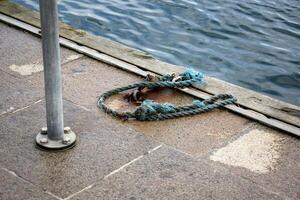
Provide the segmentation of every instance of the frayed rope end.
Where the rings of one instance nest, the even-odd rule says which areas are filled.
[[[182,80],[191,80],[191,79],[195,80],[199,83],[205,83],[204,76],[204,74],[200,72],[198,72],[190,68],[188,68],[185,70],[186,71],[179,75],[182,77]]]
[[[205,107],[205,105],[203,101],[198,100],[194,100],[193,102],[193,106],[194,105],[200,108]]]

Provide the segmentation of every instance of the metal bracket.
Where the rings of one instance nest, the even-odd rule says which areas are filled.
[[[63,139],[57,140],[49,139],[46,126],[41,129],[41,131],[36,137],[36,146],[44,150],[54,151],[55,150],[63,150],[71,148],[75,146],[77,138],[75,133],[72,131],[70,127],[65,127],[64,130]]]

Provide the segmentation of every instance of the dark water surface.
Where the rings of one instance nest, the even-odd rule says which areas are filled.
[[[300,106],[300,0],[160,0],[60,0],[59,7],[61,20],[73,26],[111,39],[150,53],[160,59],[171,63],[195,68],[207,74],[268,95]],[[36,0],[13,0],[32,9],[38,9],[38,4]]]

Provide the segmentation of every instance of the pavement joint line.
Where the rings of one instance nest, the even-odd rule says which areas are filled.
[[[78,57],[74,58],[69,58],[68,60],[68,56],[65,61],[61,58],[61,67],[63,67],[67,64],[72,63],[74,61],[80,60],[80,59],[84,58],[84,55],[79,53],[77,53]],[[30,78],[36,74],[44,74],[44,69],[43,60],[36,62],[35,64],[43,66],[41,70],[36,72],[32,72],[32,74],[28,75],[22,75],[22,77],[26,80],[30,79]],[[5,72],[7,73],[16,77],[17,78],[21,78],[19,77],[14,75],[9,73],[10,72]],[[60,45],[60,50],[62,53],[62,48]],[[26,65],[31,65],[29,64],[28,64]]]
[[[157,150],[158,149],[162,147],[162,144],[148,151],[147,154],[153,153],[152,152]]]
[[[96,183],[94,183],[90,185],[77,192],[76,192],[65,198],[62,200],[68,200],[81,193],[84,192],[84,191],[89,189],[93,187]]]
[[[274,194],[284,199],[288,199],[286,200],[292,199],[285,196],[282,196],[281,193],[270,190],[266,188],[262,185],[254,181],[249,178],[239,174],[233,173],[231,170],[233,167],[230,166],[219,162],[216,162],[222,165],[223,168],[227,169],[229,174],[235,177],[237,177],[245,180],[250,182],[258,187],[264,191],[268,193]],[[197,161],[201,161],[211,166],[213,164],[211,163],[216,163],[215,161],[212,161],[205,158],[197,158]],[[236,166],[235,168],[237,168]],[[219,169],[219,166],[218,167]]]
[[[15,177],[22,180],[23,181],[34,186],[35,186],[35,184],[19,175],[16,173],[15,172],[3,167],[0,168],[5,171]]]
[[[11,112],[12,114],[23,110],[28,108],[31,107],[31,106],[36,104],[42,101],[42,99],[38,99],[40,100],[33,102],[33,103],[22,108],[17,109]]]
[[[86,111],[91,112],[92,110],[86,107],[76,103],[66,98],[63,98],[63,100],[68,101],[68,102],[73,104],[78,107]]]
[[[36,187],[40,188],[39,187],[35,185],[35,184],[28,180],[15,173],[15,172],[3,167],[1,167],[2,170],[7,172],[9,174],[17,178],[18,179],[19,179],[35,187]],[[43,192],[59,200],[61,200],[63,199],[54,194],[48,191],[43,189]]]
[[[195,158],[195,156],[184,151],[175,147],[176,146],[172,146],[167,144],[165,145],[167,146],[173,150],[181,153],[189,157],[194,158]]]
[[[15,172],[3,167],[1,167],[1,169],[12,175],[25,181],[28,182],[28,181],[17,175]]]
[[[63,198],[61,198],[58,196],[46,190],[44,192],[49,195],[57,199],[58,200],[63,200]]]
[[[61,66],[64,66],[65,65],[73,62],[81,59],[85,57],[85,55],[78,53],[78,57],[74,58],[75,59],[70,59],[66,61],[61,63]]]
[[[130,165],[135,162],[139,160],[145,156],[146,156],[159,149],[162,147],[162,144],[159,145],[148,151],[147,152],[146,154],[141,155],[136,158],[125,164],[119,168],[115,170],[108,174],[109,175],[104,176],[103,180],[105,180],[111,176],[117,173]],[[62,200],[68,200],[81,193],[93,187],[99,180],[96,180],[95,182],[91,184],[77,192],[76,192],[65,198]]]
[[[24,65],[39,65],[41,66],[41,70],[33,72],[30,73],[32,74],[29,74],[23,75],[16,71],[16,73],[19,73],[25,81],[26,80],[27,80],[31,78],[37,74],[44,74],[44,69],[43,60],[38,60],[40,61],[36,61],[36,63],[32,63],[26,64]],[[84,55],[79,53],[77,53],[78,57],[74,58],[68,58],[67,56],[65,62],[62,57],[61,60],[61,67],[65,66],[65,64],[68,64],[74,62],[72,61],[76,61],[84,57]],[[20,77],[14,75],[9,73],[10,72],[5,72],[15,77],[20,79]],[[62,47],[60,47],[60,51],[62,52]],[[23,65],[17,65],[20,66],[25,66]]]
[[[44,100],[42,99],[40,99],[24,107],[11,111],[2,113],[1,115],[0,113],[0,117],[10,114],[13,114],[26,109],[29,108],[34,105]]]
[[[73,58],[75,59],[72,58],[61,63],[62,68],[65,65],[81,59],[85,57],[85,55],[78,53],[77,52],[78,56],[79,57]],[[2,69],[0,69],[0,71],[8,75],[18,79],[22,79],[20,77],[15,75],[12,73],[10,73]],[[26,80],[27,80],[32,76],[35,74],[38,74],[43,73],[44,70],[37,72],[32,73],[34,74],[28,75],[23,75],[23,77],[22,78]],[[42,62],[38,64],[41,64],[43,67],[43,61],[40,61]]]
[[[63,199],[56,195],[46,190],[44,192],[49,195],[57,199],[58,200],[63,200]]]
[[[266,188],[258,183],[254,181],[249,178],[242,175],[236,175],[235,173],[236,176],[241,177],[241,178],[249,181],[254,184],[258,187],[265,191],[266,192],[276,195],[283,198],[284,199],[289,200],[292,199],[285,196],[282,196],[280,192],[276,192],[272,190],[270,190]]]
[[[0,69],[1,72],[6,73],[6,74],[15,78],[20,79],[19,77],[15,75],[5,71],[2,69]]]
[[[148,155],[162,147],[162,145],[160,145],[148,151],[146,155],[144,154],[145,155],[141,155],[138,157],[125,164],[119,168],[113,171],[104,177],[104,179],[106,179],[111,176],[117,173],[130,165],[135,162],[139,160],[145,156]]]
[[[281,195],[282,194],[271,190],[270,190],[250,179],[241,175],[236,174],[230,171],[231,169],[231,167],[227,165],[221,163],[223,167],[227,169],[229,174],[233,176],[241,178],[245,180],[249,181],[254,184],[258,187],[265,191],[269,193],[274,194],[285,199],[291,199],[286,197],[285,197]],[[201,161],[209,165],[212,165],[212,162],[215,162],[213,161],[211,161],[206,158],[201,156],[202,157],[196,157],[192,155],[178,149],[172,146],[167,146],[174,150],[181,153],[186,155],[197,161]],[[239,135],[232,139],[233,140],[234,140],[239,137],[245,134],[247,134],[246,130],[251,128],[255,126],[258,123],[257,122],[251,123],[250,123],[248,127],[245,128],[236,135]],[[160,146],[162,146],[161,144]]]
[[[43,74],[44,76],[44,69],[43,60],[42,60],[37,64],[40,64],[42,66],[42,70],[37,72],[34,72],[30,75],[22,75],[25,80],[28,80],[29,79],[36,74]],[[72,61],[76,61],[82,58],[84,58],[84,55],[79,53],[77,53],[78,55],[79,56],[74,59],[68,59],[70,60],[63,61],[63,59],[61,59],[61,67],[65,66],[65,65],[74,62]],[[62,47],[60,45],[60,51],[62,51]],[[8,72],[5,72],[11,75],[13,75]],[[14,77],[18,78],[20,77],[16,76]],[[29,33],[30,35],[30,32]]]
[[[206,153],[205,153],[195,156],[197,159],[201,159],[201,158],[205,159],[209,157],[213,153],[217,150],[228,145],[230,143],[234,141],[244,135],[248,133],[248,129],[249,130],[254,127],[258,123],[256,122],[248,122],[248,125],[241,130],[224,141],[219,143],[219,144],[214,147],[213,147]]]

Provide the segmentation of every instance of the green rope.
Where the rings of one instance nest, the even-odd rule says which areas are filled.
[[[188,116],[197,114],[209,111],[216,108],[223,107],[226,105],[235,103],[237,101],[236,98],[229,94],[222,94],[216,95],[210,98],[203,101],[197,100],[193,101],[192,105],[180,106],[176,106],[172,104],[168,103],[160,104],[155,102],[151,100],[144,100],[140,106],[133,112],[118,112],[110,108],[105,104],[105,100],[109,97],[124,91],[136,88],[139,89],[143,88],[154,89],[163,87],[174,88],[181,88],[188,87],[195,83],[199,84],[203,84],[205,83],[203,74],[189,69],[187,71],[181,74],[176,78],[174,74],[172,75],[167,75],[160,77],[154,82],[147,80],[143,82],[130,85],[110,90],[104,93],[98,97],[97,104],[98,107],[107,113],[125,120],[130,119],[134,119],[142,121],[152,121],[170,119]]]

